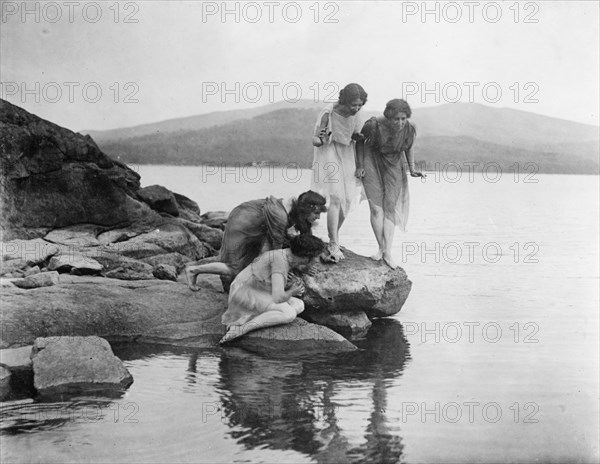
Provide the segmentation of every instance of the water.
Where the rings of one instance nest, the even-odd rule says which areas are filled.
[[[367,339],[356,342],[364,350],[349,356],[316,355],[308,358],[268,358],[231,347],[197,351],[142,345],[113,346],[136,380],[121,398],[78,398],[66,403],[37,403],[27,397],[4,404],[2,418],[2,462],[412,462],[589,462],[598,461],[599,399],[598,295],[599,283],[598,176],[535,175],[536,184],[506,174],[496,183],[463,175],[456,183],[430,173],[426,182],[411,180],[411,213],[408,233],[397,237],[394,253],[414,284],[404,308],[395,318],[375,324]],[[283,197],[297,194],[309,188],[309,171],[255,169],[233,172],[197,167],[141,166],[143,185],[158,183],[196,200],[203,211],[232,209],[239,202],[272,194]],[[365,202],[344,223],[340,240],[360,254],[370,254],[375,248]],[[326,236],[324,219],[316,234]]]

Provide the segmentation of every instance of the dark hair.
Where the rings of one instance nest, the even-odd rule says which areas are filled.
[[[412,113],[411,109],[409,105],[405,100],[401,99],[393,99],[388,102],[384,111],[384,116],[389,119],[394,116],[400,112],[406,113],[407,118],[410,118]]]
[[[326,245],[321,239],[309,233],[304,233],[293,237],[290,241],[290,245],[291,251],[295,256],[307,258],[313,258],[319,256],[324,250]]]
[[[294,226],[300,233],[310,233],[312,224],[308,221],[308,217],[311,212],[326,212],[327,208],[325,206],[326,200],[322,195],[310,190],[309,191],[302,193],[297,200],[293,200],[291,209],[289,214],[290,220],[290,226]]]
[[[361,100],[363,105],[367,102],[367,94],[363,87],[356,83],[352,83],[347,85],[340,91],[339,96],[338,103],[342,105],[348,105],[357,98]]]

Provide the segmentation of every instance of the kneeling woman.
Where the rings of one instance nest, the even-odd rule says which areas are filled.
[[[301,266],[308,265],[326,249],[324,242],[311,234],[301,234],[291,239],[289,248],[267,251],[240,272],[231,284],[228,308],[221,318],[223,323],[229,329],[221,341],[222,343],[232,340],[256,329],[292,322],[304,309],[304,302],[297,297],[302,296],[305,290],[302,280],[288,277],[289,272]]]

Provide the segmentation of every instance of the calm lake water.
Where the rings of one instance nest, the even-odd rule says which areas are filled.
[[[538,174],[528,178],[507,172],[498,180],[464,172],[461,176],[430,174],[425,182],[411,178],[411,210],[408,233],[396,237],[395,254],[413,282],[412,292],[400,314],[375,323],[367,338],[356,342],[362,350],[349,356],[316,355],[309,358],[267,358],[235,348],[192,350],[140,345],[113,346],[116,354],[122,358],[136,381],[121,398],[79,398],[67,403],[37,403],[27,397],[2,405],[2,462],[341,462],[598,462],[599,427],[599,177]],[[311,172],[262,168],[235,170],[229,168],[140,166],[143,186],[158,183],[196,200],[203,211],[229,210],[242,201],[267,196],[289,197],[309,189]],[[366,203],[361,203],[341,229],[341,243],[366,256],[376,250]],[[324,216],[316,234],[326,237]]]

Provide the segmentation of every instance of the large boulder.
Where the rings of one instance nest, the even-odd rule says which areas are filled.
[[[400,311],[409,294],[412,284],[402,268],[391,269],[381,261],[377,262],[366,257],[358,255],[344,248],[345,259],[336,264],[317,264],[318,275],[316,277],[304,276],[307,291],[303,298],[307,309],[315,311],[324,311],[334,313],[344,313],[354,311],[363,311],[369,318],[384,317],[394,315]]]
[[[0,168],[0,195],[3,199],[0,214],[0,227],[4,233],[4,240],[17,238],[23,228],[56,228],[82,223],[110,226],[126,223],[155,213],[145,204],[136,199],[135,193],[139,188],[139,175],[122,163],[111,159],[102,152],[89,136],[83,136],[44,120],[4,100],[0,100],[0,144],[2,155],[2,164]]]
[[[120,360],[114,355],[108,341],[96,336],[84,337],[49,337],[36,339],[32,351],[32,359],[34,375],[34,386],[40,396],[51,396],[92,391],[119,390],[127,388],[133,382],[133,378]]]

